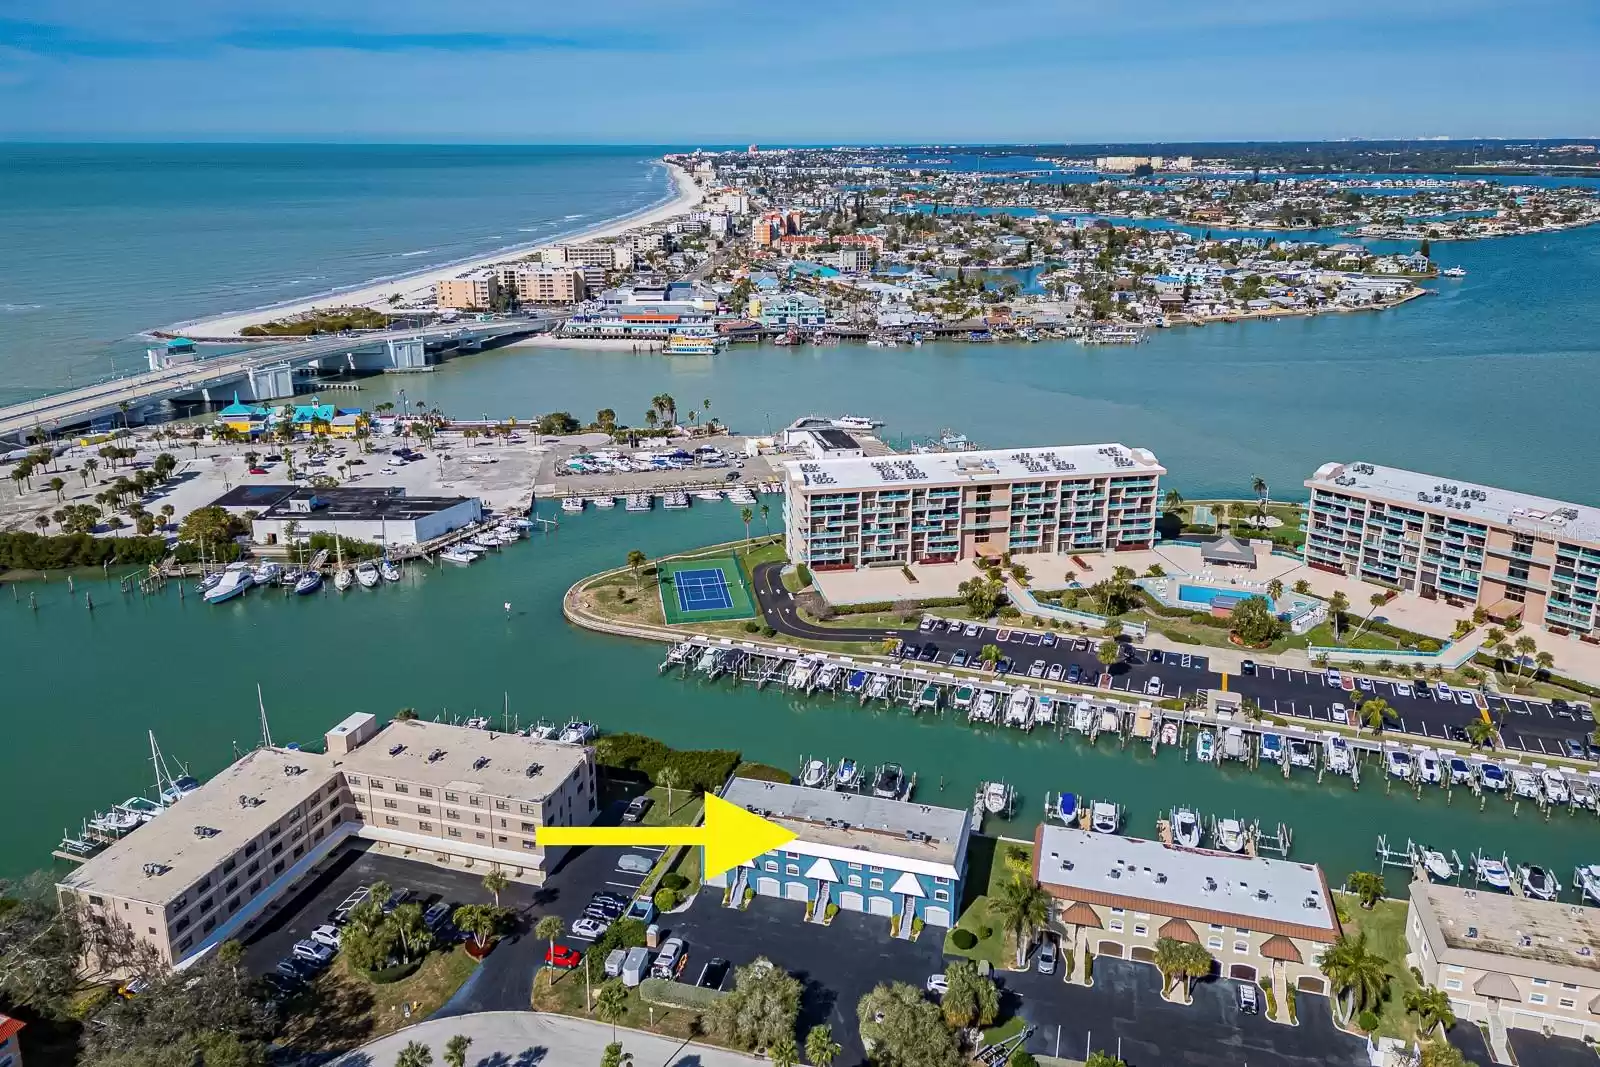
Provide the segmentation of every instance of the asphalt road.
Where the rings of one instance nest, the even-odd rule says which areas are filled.
[[[961,624],[961,631],[824,626],[800,618],[794,597],[781,582],[782,562],[758,565],[753,575],[758,606],[768,626],[782,635],[820,642],[876,642],[892,637],[921,648],[918,661],[930,667],[949,666],[960,651],[973,658],[985,644],[997,644],[1020,682],[1030,676],[1064,680],[1074,663],[1086,679],[1098,679],[1103,672],[1111,677],[1102,687],[1117,692],[1176,698],[1199,689],[1224,688],[1256,699],[1266,713],[1315,722],[1347,721],[1348,711],[1373,695],[1384,699],[1399,716],[1386,730],[1428,739],[1464,738],[1459,731],[1482,714],[1476,693],[1425,691],[1409,686],[1402,693],[1395,682],[1340,671],[1338,684],[1330,684],[1328,673],[1261,665],[1250,675],[1213,672],[1204,653],[1172,653],[1146,649],[1122,638],[1123,658],[1106,672],[1097,659],[1098,637],[1066,637],[1050,630]],[[1502,735],[1506,749],[1565,756],[1568,737],[1582,744],[1596,726],[1578,707],[1561,708],[1543,701],[1487,696],[1483,701],[1490,714],[1503,719]],[[1059,677],[1050,670],[1059,664]]]

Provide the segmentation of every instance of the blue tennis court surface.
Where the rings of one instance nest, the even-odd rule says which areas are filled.
[[[679,570],[672,576],[680,609],[685,612],[696,611],[722,610],[732,608],[732,597],[726,580],[721,569]]]

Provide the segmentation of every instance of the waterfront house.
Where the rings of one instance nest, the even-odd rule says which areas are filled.
[[[264,430],[272,415],[271,410],[265,406],[240,403],[236,392],[233,402],[217,413],[217,423],[239,433],[255,435]]]
[[[895,918],[900,936],[909,936],[912,916],[931,926],[950,927],[960,904],[971,818],[966,810],[753,779],[735,778],[723,789],[723,798],[798,834],[795,840],[719,877],[707,879],[705,884],[728,887],[736,898],[748,886],[756,895],[805,902],[813,919],[825,918],[827,907]]]

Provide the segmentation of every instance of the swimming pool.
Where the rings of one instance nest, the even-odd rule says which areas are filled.
[[[1219,597],[1231,598],[1237,601],[1252,597],[1269,601],[1269,607],[1276,611],[1271,602],[1265,595],[1238,589],[1220,588],[1179,584],[1177,591],[1178,598],[1180,602],[1210,606]]]

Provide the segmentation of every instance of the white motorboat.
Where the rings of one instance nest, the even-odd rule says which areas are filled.
[[[1225,758],[1233,760],[1243,760],[1248,758],[1248,750],[1242,728],[1235,726],[1230,726],[1224,730],[1222,740],[1222,753]]]
[[[1475,872],[1479,882],[1496,890],[1509,891],[1511,884],[1510,872],[1500,859],[1481,855],[1476,861]]]
[[[342,592],[346,591],[354,585],[355,581],[354,572],[347,568],[341,568],[335,572],[334,581],[334,586],[337,591]]]
[[[1036,700],[1034,715],[1034,722],[1040,724],[1048,724],[1054,722],[1055,712],[1055,700],[1049,693],[1041,693]]]
[[[1448,768],[1451,785],[1471,784],[1473,774],[1470,764],[1464,759],[1458,756],[1451,756],[1448,761]]]
[[[254,583],[253,575],[248,565],[243,563],[235,563],[228,566],[217,583],[202,595],[205,602],[211,604],[221,603],[241,595],[247,591]]]
[[[379,563],[379,571],[381,576],[385,581],[392,582],[398,582],[401,578],[401,569],[399,565],[393,561],[386,558]]]
[[[549,741],[557,740],[560,731],[555,725],[541,721],[528,729],[527,734],[530,738]]]
[[[1512,792],[1516,797],[1537,800],[1540,796],[1540,787],[1538,779],[1528,770],[1517,768],[1510,772]]]
[[[1003,815],[1009,811],[1014,797],[1014,792],[1011,786],[1003,782],[990,782],[985,785],[983,793],[983,804],[985,809],[992,814]]]
[[[825,760],[817,759],[811,759],[806,763],[801,775],[801,784],[806,787],[820,788],[827,784],[831,769]]]
[[[1004,721],[1005,725],[1029,728],[1032,724],[1032,716],[1033,696],[1025,686],[1012,692],[1007,701]]]
[[[1195,756],[1198,761],[1204,763],[1214,762],[1215,756],[1215,741],[1213,733],[1209,730],[1200,730],[1196,738]]]
[[[473,563],[478,558],[476,554],[464,550],[458,546],[444,549],[439,554],[439,559],[456,564],[467,565]]]
[[[998,696],[995,691],[986,689],[979,692],[975,705],[969,715],[969,719],[984,722],[993,722],[997,717]]]
[[[218,571],[203,577],[196,585],[196,592],[202,595],[212,589],[221,582],[224,572]]]
[[[602,495],[589,498],[591,503],[596,507],[602,509],[611,509],[615,507],[615,498],[608,495]]]
[[[560,507],[563,512],[574,513],[579,513],[583,511],[585,507],[585,498],[578,496],[567,496],[562,499]]]
[[[822,656],[807,654],[799,657],[790,669],[786,682],[787,687],[794,689],[802,689],[808,686],[820,668],[823,661]]]
[[[882,421],[866,417],[846,415],[831,420],[833,427],[846,430],[869,431],[883,425]]]
[[[1230,817],[1217,820],[1215,829],[1216,845],[1227,852],[1241,854],[1246,850],[1248,833],[1245,826],[1240,819]]]
[[[838,664],[828,663],[821,667],[817,675],[816,684],[819,689],[831,690],[838,679],[843,668]]]
[[[363,588],[372,588],[378,585],[382,579],[376,563],[369,560],[360,564],[355,571],[356,577]]]
[[[876,674],[872,678],[867,687],[866,694],[866,699],[872,700],[879,699],[886,699],[892,682],[888,675]]]
[[[320,572],[315,570],[309,570],[301,573],[294,586],[294,592],[298,595],[307,595],[314,592],[322,586],[323,578]]]
[[[629,512],[647,512],[653,509],[653,496],[649,494],[637,493],[626,496],[625,510]]]
[[[460,541],[453,547],[459,551],[477,558],[487,554],[488,549],[484,544],[480,544],[477,539]]]
[[[1092,731],[1094,719],[1094,710],[1092,705],[1086,701],[1082,701],[1074,706],[1072,718],[1072,728],[1078,732],[1086,735]]]
[[[1160,744],[1169,746],[1177,744],[1179,731],[1177,724],[1171,721],[1167,721],[1162,724],[1160,731]]]
[[[477,716],[467,718],[463,724],[466,728],[472,729],[485,730],[490,730],[490,720],[486,717]]]
[[[1485,762],[1480,765],[1479,774],[1482,786],[1487,789],[1498,792],[1504,792],[1509,787],[1509,781],[1504,769],[1500,764],[1492,762]]]
[[[854,759],[846,757],[842,759],[837,766],[833,778],[834,789],[842,791],[853,791],[860,786],[862,771]]]
[[[1437,753],[1431,750],[1424,750],[1417,755],[1417,771],[1421,781],[1425,784],[1439,784],[1441,780],[1441,765]]]
[[[723,498],[722,492],[716,490],[702,490],[694,493],[694,498],[702,501],[711,502],[721,502]]]
[[[1518,874],[1523,893],[1530,898],[1545,901],[1553,901],[1558,898],[1561,888],[1560,883],[1550,871],[1537,865],[1526,864],[1518,866]]]
[[[282,572],[282,568],[278,563],[271,561],[264,561],[256,567],[252,574],[254,584],[263,586],[275,584],[278,580]]]
[[[1403,780],[1409,779],[1415,768],[1410,753],[1400,749],[1391,748],[1386,751],[1386,760],[1388,772],[1390,777]]]
[[[1574,875],[1574,880],[1584,899],[1596,905],[1600,905],[1600,865],[1586,865],[1576,868]]]
[[[1454,866],[1446,856],[1438,850],[1424,847],[1420,851],[1420,858],[1422,866],[1429,876],[1440,881],[1448,881],[1454,877],[1456,873]]]
[[[1342,737],[1331,737],[1326,744],[1326,754],[1329,770],[1338,774],[1350,774],[1353,764],[1353,757],[1347,742]]]
[[[1107,706],[1101,709],[1099,732],[1108,733],[1114,733],[1119,729],[1120,721],[1119,711],[1115,707]]]
[[[1298,738],[1291,738],[1288,743],[1288,755],[1291,767],[1313,767],[1316,762],[1316,751],[1311,741]]]
[[[1453,266],[1444,269],[1440,272],[1442,276],[1452,278],[1458,278],[1466,276],[1467,272],[1464,268],[1457,266]]]
[[[1119,806],[1115,803],[1095,801],[1091,807],[1091,816],[1090,827],[1093,832],[1104,834],[1116,834],[1120,828],[1122,812]]]
[[[568,723],[561,731],[557,739],[561,742],[569,744],[583,744],[597,735],[598,729],[593,723],[575,720]]]
[[[1199,817],[1194,811],[1186,808],[1176,808],[1172,814],[1172,831],[1175,843],[1185,848],[1199,848],[1202,840],[1202,829]]]
[[[1261,738],[1259,752],[1262,760],[1274,763],[1280,763],[1284,757],[1284,750],[1283,739],[1280,735],[1273,733],[1264,733]]]
[[[1551,803],[1567,803],[1571,796],[1565,777],[1559,772],[1553,769],[1545,769],[1540,776],[1546,798]]]

